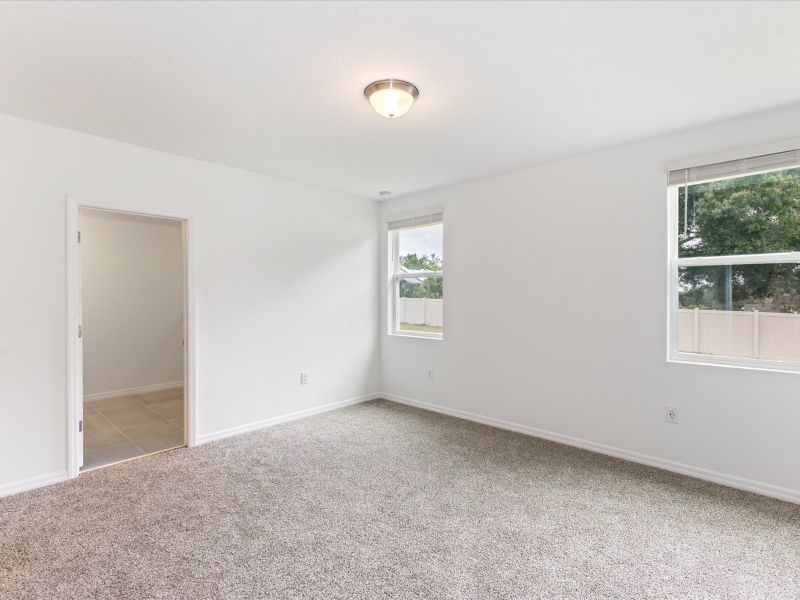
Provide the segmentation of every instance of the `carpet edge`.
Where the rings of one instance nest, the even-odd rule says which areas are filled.
[[[800,490],[795,490],[698,467],[579,438],[498,419],[482,415],[384,392],[378,396],[387,400],[478,423],[535,437],[653,467],[728,487],[800,505]]]
[[[372,393],[303,410],[224,429],[209,433],[198,435],[197,440],[197,446],[245,433],[319,414],[361,403],[381,398],[380,393]]]
[[[32,477],[7,483],[0,486],[0,497],[4,497],[11,496],[26,491],[58,483],[69,479],[68,474],[66,470],[52,472],[42,475]]]

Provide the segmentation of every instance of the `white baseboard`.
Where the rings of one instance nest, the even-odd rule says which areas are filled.
[[[198,445],[259,429],[330,411],[347,406],[381,398],[380,394],[374,393],[296,412],[199,436]],[[25,491],[57,483],[69,479],[67,471],[60,471],[10,483],[0,486],[0,497],[13,495]],[[161,389],[170,389],[168,386]],[[170,387],[176,387],[173,383]]]
[[[69,478],[67,471],[60,471],[13,482],[0,486],[0,497],[13,495],[18,493],[64,481]]]
[[[283,423],[357,404],[382,397],[380,394],[374,393],[345,400],[336,402],[291,413],[214,432],[199,435],[197,439],[197,444],[199,445],[264,428]]]
[[[615,447],[469,412],[386,393],[366,395],[210,433],[198,436],[198,445],[244,433],[380,398],[451,416],[532,436],[654,467],[726,486],[794,503],[800,505],[800,491],[781,487],[668,460]],[[65,470],[10,483],[0,486],[0,497],[7,496],[67,480],[69,475]]]
[[[479,423],[532,436],[642,464],[722,485],[794,503],[800,505],[800,490],[794,490],[668,460],[574,437],[477,414],[383,392],[380,397],[391,401]]]
[[[141,394],[174,389],[183,387],[184,381],[175,381],[138,387],[114,390],[103,392],[99,392],[91,394],[85,394],[83,398],[85,402],[89,402],[137,394]]]

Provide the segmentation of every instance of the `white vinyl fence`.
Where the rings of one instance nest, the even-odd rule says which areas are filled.
[[[440,327],[443,326],[443,299],[409,298],[398,298],[398,319],[400,323],[434,326]]]
[[[741,357],[781,360],[800,360],[800,314],[762,312],[758,311],[732,311],[689,309],[679,309],[679,350],[685,352]]]

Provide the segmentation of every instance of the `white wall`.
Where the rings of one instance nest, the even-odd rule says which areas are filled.
[[[117,212],[82,209],[80,213],[83,346],[83,388],[85,397],[157,386],[183,383],[183,242],[182,221],[149,217]]]
[[[194,220],[194,253],[196,284],[197,401],[200,437],[242,425],[377,392],[378,386],[378,320],[377,210],[375,203],[283,180],[188,159],[15,118],[0,115],[0,213],[4,225],[0,243],[3,289],[0,295],[0,425],[0,493],[66,474],[66,193],[81,203],[138,207],[144,211],[191,214]],[[299,386],[299,371],[310,372],[310,385]]]
[[[382,388],[387,394],[481,415],[623,451],[630,456],[674,462],[724,475],[730,482],[739,478],[776,487],[800,500],[800,377],[793,374],[666,363],[667,236],[666,169],[671,160],[728,151],[800,135],[800,107],[795,106],[549,164],[389,201],[382,207],[383,216],[428,207],[444,207],[445,247],[445,333],[443,341],[387,336],[386,311],[382,309]],[[664,405],[679,405],[680,425],[665,423]],[[499,306],[489,320],[483,308],[490,300]],[[474,279],[476,273],[492,273],[492,278]],[[433,368],[435,379],[426,378],[427,368]],[[382,263],[386,265],[384,234]]]
[[[386,214],[430,206],[445,206],[445,341],[390,337],[382,307],[380,341],[375,326],[378,319],[378,245],[385,250],[374,203],[290,182],[188,159],[0,115],[0,213],[4,227],[0,242],[2,273],[0,359],[0,493],[66,474],[66,323],[65,304],[66,192],[79,201],[193,215],[195,223],[197,382],[200,436],[336,401],[372,394],[380,387],[390,394],[498,419],[778,488],[800,495],[799,377],[789,374],[666,363],[666,164],[674,159],[744,147],[800,135],[800,107],[792,107],[392,201],[381,209]],[[475,272],[495,272],[507,288],[497,319],[486,320],[480,308],[497,290],[474,285]],[[664,404],[680,406],[681,424],[664,423]],[[635,272],[637,277],[613,277],[609,264]],[[311,385],[299,386],[299,370],[309,370]]]

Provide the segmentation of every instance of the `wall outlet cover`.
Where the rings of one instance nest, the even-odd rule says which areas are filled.
[[[670,423],[676,424],[679,422],[679,418],[678,407],[669,405],[665,406],[665,420]]]

